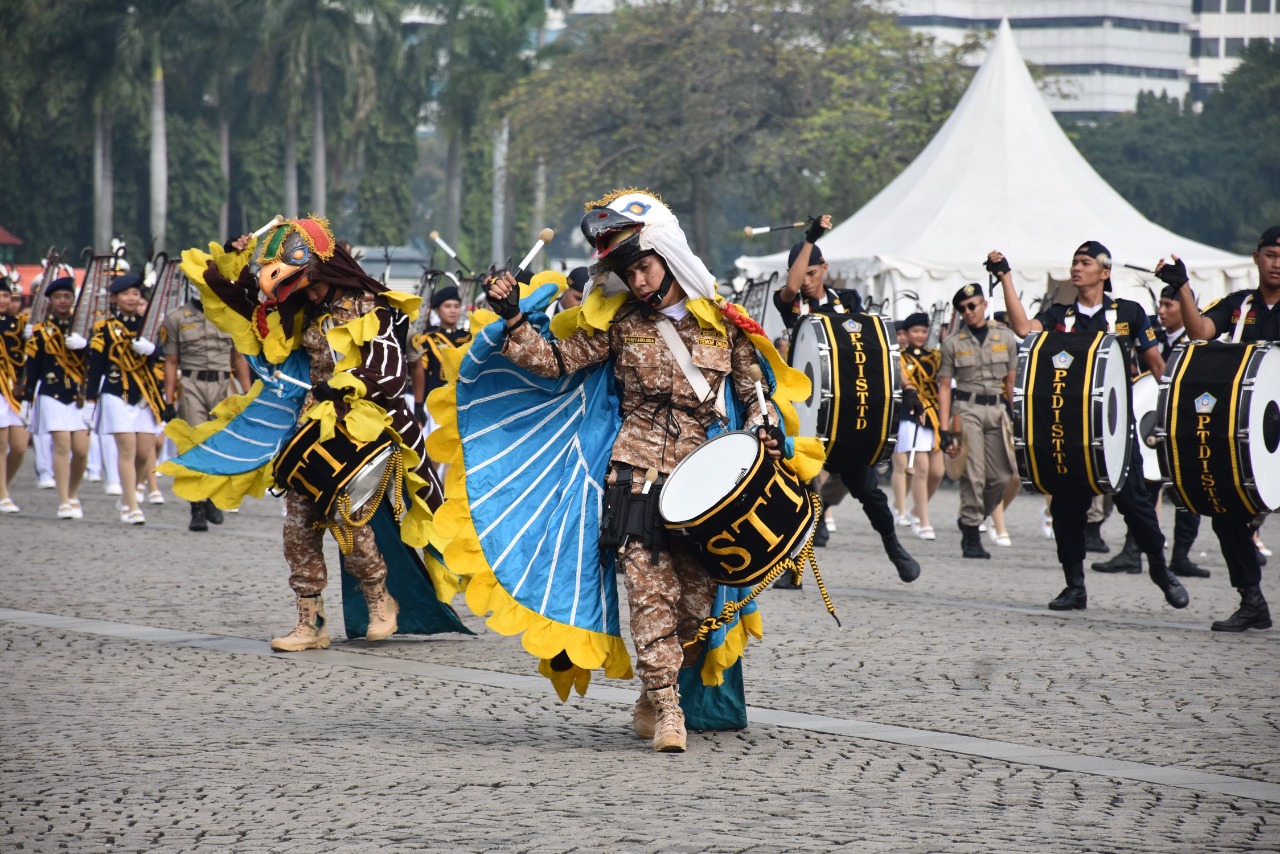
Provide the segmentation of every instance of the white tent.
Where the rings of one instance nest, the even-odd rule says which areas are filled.
[[[1149,304],[1142,280],[1159,285],[1153,278],[1122,267],[1126,263],[1148,268],[1173,252],[1185,260],[1201,304],[1250,283],[1257,273],[1251,260],[1184,238],[1147,220],[1095,172],[1065,135],[1042,99],[1016,46],[1007,20],[1001,23],[987,57],[954,112],[922,153],[894,180],[861,209],[819,241],[834,279],[890,304],[883,313],[901,317],[915,309],[916,300],[901,296],[913,291],[924,306],[949,298],[965,282],[988,282],[982,263],[991,248],[1006,253],[1025,303],[1068,278],[1072,251],[1085,240],[1098,239],[1113,252],[1115,293]],[[744,273],[755,278],[786,269],[786,252],[737,260]]]

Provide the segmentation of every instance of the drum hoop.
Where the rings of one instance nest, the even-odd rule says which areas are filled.
[[[1177,364],[1171,376],[1169,392],[1172,399],[1167,407],[1167,419],[1165,444],[1169,458],[1171,484],[1182,500],[1183,506],[1194,512],[1195,506],[1185,489],[1179,459],[1179,451],[1177,443],[1170,440],[1177,435],[1178,413],[1181,391],[1181,382],[1191,362],[1191,350],[1184,344],[1180,346],[1181,352],[1175,351],[1173,358],[1177,358]]]
[[[840,369],[840,360],[835,343],[836,339],[829,315],[818,315],[829,347],[829,358],[831,379],[832,401],[829,424],[827,430],[826,440],[828,453],[834,448],[838,432],[842,399]]]
[[[1022,408],[1023,428],[1023,440],[1026,458],[1028,462],[1028,472],[1037,491],[1048,494],[1040,478],[1036,457],[1033,451],[1034,414],[1033,409],[1033,396],[1027,393],[1027,384],[1030,377],[1036,376],[1040,352],[1047,339],[1047,335],[1039,334],[1028,349],[1028,357],[1025,364],[1026,368],[1022,381],[1023,404]]]
[[[890,347],[884,323],[878,315],[867,315],[871,320],[882,348],[886,354],[883,369],[884,386],[887,392],[884,396],[884,400],[882,422],[888,424],[892,413],[894,384],[893,360],[890,354]],[[880,442],[872,456],[877,462],[882,461],[888,438],[889,431],[885,430]],[[896,446],[896,430],[893,430],[894,442]],[[896,349],[896,340],[893,347]]]
[[[1238,433],[1241,397],[1243,392],[1242,379],[1246,370],[1253,365],[1256,348],[1250,343],[1245,358],[1241,359],[1240,366],[1233,380],[1228,423],[1230,460],[1235,488],[1248,513],[1254,516],[1258,514],[1257,508],[1243,486],[1244,478],[1241,463],[1240,442]]]
[[[833,432],[832,426],[838,414],[838,387],[836,383],[837,362],[833,334],[829,324],[821,322],[827,319],[825,315],[807,315],[797,327],[792,337],[792,354],[789,358],[789,366],[795,368],[794,359],[795,343],[798,339],[801,330],[808,328],[813,330],[813,335],[818,338],[818,357],[817,364],[820,372],[826,376],[817,376],[814,381],[820,384],[823,379],[827,379],[829,386],[828,395],[824,397],[822,388],[811,388],[811,395],[815,401],[815,428],[823,442],[828,443]]]
[[[1095,469],[1095,462],[1091,445],[1091,438],[1095,431],[1091,429],[1093,425],[1093,405],[1083,407],[1082,432],[1084,443],[1085,476],[1089,486],[1096,493],[1102,494],[1099,488],[1099,474]],[[1083,385],[1090,397],[1093,396],[1095,373],[1099,361],[1098,352],[1101,346],[1110,336],[1104,333],[1095,337],[1086,354],[1087,361]]]
[[[385,443],[377,447],[366,463],[356,468],[344,479],[338,484],[334,492],[334,499],[329,504],[331,509],[336,502],[339,496],[346,491],[349,483],[366,470],[381,463],[385,464],[390,457],[392,452],[390,448],[391,440],[387,437]],[[361,508],[352,507],[350,512],[354,513]],[[327,511],[326,515],[333,515]]]
[[[709,518],[722,511],[726,505],[739,496],[742,492],[743,486],[754,478],[767,457],[757,439],[757,453],[749,469],[735,484],[733,488],[701,515],[691,520],[677,523],[668,521],[663,517],[664,526],[675,531],[698,526],[706,522]],[[684,461],[683,459],[667,478],[668,484]],[[730,431],[720,435],[725,436],[735,433],[743,433],[754,436],[748,431]]]

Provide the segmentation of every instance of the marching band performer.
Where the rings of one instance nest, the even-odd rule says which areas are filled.
[[[471,341],[471,333],[461,325],[462,315],[461,297],[457,287],[450,285],[435,292],[431,298],[431,308],[439,319],[439,323],[430,327],[410,341],[412,384],[419,422],[424,424],[429,434],[432,425],[427,418],[425,404],[428,394],[445,384],[443,369],[442,350],[462,347]]]
[[[781,372],[779,387],[790,382],[787,400],[802,399],[799,374],[785,367],[761,329],[716,294],[715,279],[690,249],[674,215],[659,199],[645,192],[620,191],[589,205],[580,225],[597,258],[596,277],[587,285],[582,306],[557,313],[550,338],[542,309],[552,298],[557,273],[535,276],[523,295],[510,273],[488,284],[488,304],[504,322],[482,326],[462,366],[499,356],[508,361],[489,372],[497,383],[520,369],[547,390],[548,419],[572,404],[576,415],[538,450],[514,446],[513,472],[464,472],[452,465],[441,524],[455,502],[471,523],[444,553],[453,569],[455,552],[488,570],[471,575],[467,601],[477,613],[494,610],[490,624],[507,634],[523,632],[526,649],[543,659],[542,673],[585,689],[592,668],[603,667],[610,676],[629,678],[631,664],[614,626],[616,602],[609,608],[613,556],[624,574],[642,693],[633,713],[633,730],[660,752],[680,752],[686,748],[686,726],[677,682],[684,668],[694,668],[704,650],[696,632],[720,593],[687,547],[669,536],[657,515],[657,496],[667,475],[689,454],[736,417],[752,427],[765,423],[749,370],[762,363]],[[524,511],[517,494],[497,490],[544,454],[554,454],[551,473],[541,467],[538,476],[560,480],[548,488],[575,525],[555,521],[551,539],[540,539],[543,558],[504,569],[505,554],[544,534],[524,522],[510,543],[491,541],[480,504],[493,497],[498,506]],[[465,424],[461,388],[472,381],[469,373],[458,380],[456,408],[447,394],[432,395],[432,411],[458,427],[433,434],[433,443],[478,441]],[[614,526],[579,552],[583,538],[596,539],[597,488],[619,495]],[[790,454],[797,445],[779,426],[757,431],[771,456]],[[572,548],[578,567],[543,580],[519,580],[554,564],[564,548]],[[554,593],[583,602],[562,621],[542,616],[559,605]],[[598,629],[587,630],[572,612],[604,605]],[[721,671],[736,661],[747,633],[735,627],[741,639],[722,649]],[[545,585],[551,600],[521,602],[521,588]],[[487,416],[512,421],[524,405],[511,403]],[[815,472],[819,452],[815,445],[803,451]],[[477,466],[478,451],[468,453],[465,464]],[[495,491],[481,496],[483,482]],[[704,665],[701,684],[710,684]]]
[[[1029,320],[1015,288],[1008,261],[998,250],[990,252],[985,267],[1000,280],[1012,330],[1021,338],[1033,331],[1063,331],[1079,335],[1111,331],[1120,339],[1131,359],[1136,352],[1151,371],[1160,375],[1165,367],[1146,313],[1138,303],[1104,293],[1111,276],[1111,255],[1105,246],[1092,239],[1081,245],[1073,255],[1069,274],[1078,294],[1072,305],[1054,304]],[[1164,555],[1164,540],[1142,476],[1140,451],[1134,447],[1129,472],[1114,500],[1148,561],[1149,578],[1163,591],[1167,603],[1176,608],[1185,608],[1190,600],[1186,590],[1168,570]],[[1054,494],[1050,507],[1058,555],[1068,586],[1047,606],[1053,610],[1084,610],[1087,604],[1083,562],[1085,555],[1084,530],[1092,494],[1087,490]],[[1137,437],[1133,431],[1130,441],[1136,445]]]
[[[52,279],[45,287],[45,294],[49,301],[49,317],[35,329],[25,345],[25,397],[30,402],[32,433],[51,437],[53,474],[59,497],[57,518],[74,520],[84,518],[78,492],[88,460],[89,442],[89,425],[93,420],[94,407],[85,405],[84,394],[86,363],[84,352],[88,343],[81,335],[70,331],[75,298],[75,280],[69,276]]]
[[[1280,240],[1280,226],[1272,226],[1260,236],[1253,258],[1259,274],[1259,287],[1254,290],[1236,291],[1210,305],[1201,313],[1187,284],[1189,280],[1185,264],[1173,254],[1168,264],[1162,258],[1155,268],[1156,275],[1176,291],[1188,339],[1208,341],[1240,329],[1239,342],[1280,341]],[[1213,631],[1242,632],[1251,629],[1266,629],[1272,626],[1268,605],[1261,591],[1261,571],[1250,518],[1241,514],[1213,515],[1212,526],[1227,564],[1231,583],[1240,593],[1241,606],[1226,619],[1211,623]]]
[[[29,440],[24,420],[25,411],[24,392],[20,380],[22,367],[25,360],[23,333],[26,322],[25,316],[11,314],[12,296],[11,279],[6,270],[0,265],[0,514],[19,513],[19,508],[10,497],[8,486],[19,469]]]
[[[900,499],[905,516],[905,478],[910,477],[913,501],[914,531],[923,540],[934,540],[936,536],[928,516],[928,503],[943,478],[945,466],[942,452],[939,448],[939,383],[940,351],[926,348],[930,324],[929,316],[921,311],[908,316],[901,324],[907,341],[900,351],[904,415],[901,419],[893,459],[896,492],[899,474],[903,479]],[[917,459],[912,461],[912,450]]]
[[[799,317],[812,312],[836,316],[863,310],[857,291],[828,289],[825,283],[828,266],[816,242],[831,226],[830,214],[824,214],[811,224],[802,241],[794,245],[789,253],[787,282],[774,296],[774,302],[789,330],[793,327]],[[894,514],[885,495],[878,485],[874,466],[854,465],[842,471],[828,471],[838,477],[851,496],[859,500],[872,527],[881,537],[885,551],[904,583],[914,581],[920,575],[920,566],[901,544],[896,533]]]
[[[121,486],[121,522],[132,525],[144,525],[145,517],[139,506],[138,487],[147,483],[149,473],[154,466],[155,437],[162,423],[163,401],[152,367],[156,345],[139,335],[144,318],[140,313],[142,277],[131,273],[116,278],[107,289],[116,299],[116,311],[97,328],[90,343],[90,361],[86,397],[90,403],[98,404],[102,433],[111,435],[115,443]]]

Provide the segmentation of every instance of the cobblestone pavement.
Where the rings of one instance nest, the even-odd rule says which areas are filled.
[[[1179,852],[1280,850],[1280,720],[1280,631],[1220,636],[1207,628],[1237,604],[1210,532],[1196,545],[1214,578],[1189,580],[1190,608],[1171,610],[1145,575],[1089,575],[1089,611],[1062,615],[1043,608],[1062,586],[1051,543],[1039,535],[1039,498],[1024,495],[1010,509],[1011,548],[995,548],[991,561],[962,561],[953,522],[956,492],[943,489],[931,507],[939,540],[902,539],[925,569],[914,585],[900,583],[856,504],[837,507],[838,530],[818,556],[845,629],[826,616],[811,577],[801,592],[769,591],[763,598],[766,638],[749,649],[745,675],[754,724],[744,732],[692,735],[686,755],[655,755],[628,731],[634,684],[606,680],[561,705],[515,640],[486,631],[480,618],[462,615],[479,636],[396,639],[377,645],[336,641],[332,651],[269,655],[263,641],[292,627],[293,611],[280,544],[279,501],[256,501],[207,534],[187,533],[185,502],[148,508],[145,528],[121,526],[98,485],[85,485],[85,522],[55,521],[55,495],[34,489],[28,468],[14,486],[22,514],[1,518],[0,667],[0,851],[638,851]],[[1025,759],[1006,760],[944,747],[963,738],[1025,747]],[[856,725],[893,725],[937,748],[855,735]],[[1234,778],[1217,793],[1176,783],[1200,771]],[[1265,569],[1263,590],[1280,603],[1274,570]],[[1116,547],[1124,534],[1115,519],[1103,531]],[[73,619],[40,626],[38,614]],[[329,610],[341,607],[332,583]]]

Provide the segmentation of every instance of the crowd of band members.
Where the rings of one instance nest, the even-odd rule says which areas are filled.
[[[1156,268],[1165,283],[1153,318],[1139,304],[1110,294],[1110,256],[1104,245],[1091,239],[1076,250],[1071,266],[1077,301],[1048,307],[1029,319],[1013,287],[1009,262],[998,250],[989,253],[985,265],[1002,288],[1007,311],[991,317],[988,296],[976,282],[955,293],[951,329],[930,330],[931,317],[919,311],[896,323],[903,394],[902,416],[891,466],[892,506],[870,466],[825,473],[815,485],[829,510],[815,542],[824,547],[835,524],[830,511],[847,494],[858,499],[903,582],[918,578],[920,567],[898,540],[896,528],[908,528],[923,541],[937,539],[928,504],[948,472],[960,484],[959,545],[963,558],[989,559],[982,532],[998,547],[1012,544],[1003,513],[1021,490],[1012,444],[1010,412],[1019,341],[1036,330],[1098,331],[1114,324],[1139,367],[1159,374],[1178,341],[1219,337],[1246,292],[1235,293],[1201,313],[1176,257]],[[164,422],[178,416],[199,424],[234,387],[248,388],[248,368],[226,337],[208,322],[194,297],[166,321],[159,346],[138,336],[145,308],[139,276],[122,275],[111,286],[113,314],[97,324],[89,342],[69,331],[76,283],[68,276],[44,284],[51,315],[38,329],[26,328],[26,317],[15,310],[8,286],[0,287],[0,335],[7,398],[0,412],[0,513],[19,512],[7,491],[29,444],[35,445],[39,486],[58,489],[58,518],[83,519],[78,491],[87,469],[93,481],[105,474],[107,494],[119,495],[122,522],[142,523],[141,501],[163,502],[154,473]],[[1145,555],[1150,575],[1176,608],[1186,603],[1178,578],[1210,576],[1191,559],[1200,519],[1180,509],[1175,512],[1172,556],[1166,565],[1157,515],[1160,491],[1131,476],[1116,497],[1046,500],[1041,529],[1056,545],[1068,586],[1049,606],[1061,610],[1086,607],[1082,566],[1086,552],[1108,553],[1100,528],[1114,506],[1126,518],[1125,544],[1112,559],[1091,564],[1095,572],[1141,572]],[[788,330],[804,313],[845,314],[864,310],[858,292],[828,286],[829,269],[816,242],[831,225],[825,214],[790,251],[787,283],[772,296]],[[408,342],[416,412],[429,431],[426,397],[445,382],[442,350],[469,342],[459,291],[449,286],[431,295],[429,308],[436,322]],[[1257,537],[1258,521],[1214,519],[1235,587],[1255,592],[1268,552]],[[1264,233],[1255,256],[1262,284],[1245,340],[1280,338],[1272,310],[1280,290],[1280,229]],[[585,267],[569,272],[570,286],[550,313],[578,304],[587,275]],[[222,515],[209,501],[192,504],[191,530],[205,530]],[[1250,593],[1241,607],[1254,616],[1245,628],[1270,622],[1260,593]],[[929,348],[930,331],[941,332],[940,348]],[[776,341],[784,356],[791,341],[784,335]],[[797,584],[787,576],[777,586]]]

